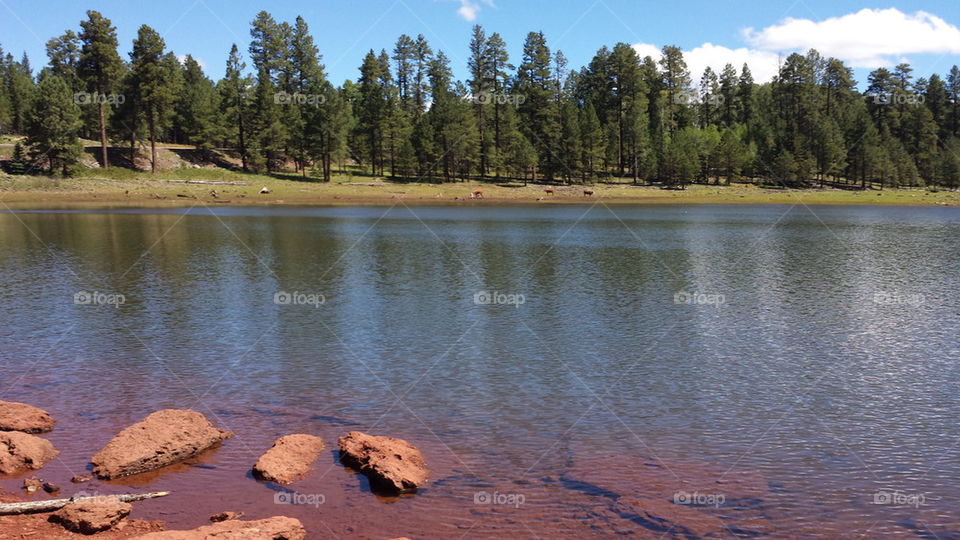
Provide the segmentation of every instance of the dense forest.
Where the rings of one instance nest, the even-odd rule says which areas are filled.
[[[960,186],[960,70],[955,65],[947,75],[915,78],[908,63],[872,71],[862,93],[850,68],[836,58],[824,58],[815,50],[785,57],[773,81],[755,82],[747,65],[706,71],[695,81],[678,47],[664,46],[661,59],[641,58],[628,43],[600,49],[586,67],[572,70],[561,51],[552,51],[543,33],[530,32],[515,66],[500,35],[475,26],[468,47],[469,80],[455,81],[447,55],[432,49],[425,37],[401,35],[392,51],[368,52],[359,67],[359,77],[337,88],[327,79],[321,57],[303,18],[281,23],[262,11],[251,24],[251,41],[245,52],[235,45],[228,52],[224,79],[213,82],[193,57],[174,55],[154,28],[141,26],[126,59],[122,57],[112,22],[93,10],[77,28],[47,41],[48,62],[35,77],[29,61],[0,51],[0,134],[27,135],[5,167],[11,173],[71,174],[83,150],[80,138],[101,142],[96,160],[110,167],[109,145],[129,151],[127,165],[145,147],[155,172],[157,141],[195,145],[199,152],[227,151],[244,171],[289,171],[329,181],[335,168],[350,164],[371,174],[428,181],[497,180],[584,183],[614,179],[674,187],[692,183],[753,182],[772,186]]]

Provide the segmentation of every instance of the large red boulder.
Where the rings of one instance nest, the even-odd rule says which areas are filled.
[[[123,430],[92,458],[93,473],[104,480],[136,474],[166,466],[193,457],[233,436],[233,432],[217,429],[199,411],[167,409],[152,413],[146,419]]]
[[[358,470],[369,477],[373,485],[391,491],[400,493],[414,491],[426,482],[429,472],[420,451],[405,440],[381,436],[374,436],[355,431],[340,437],[338,441],[341,454],[340,458],[343,463]]]
[[[197,529],[186,531],[170,531],[156,532],[136,537],[135,540],[202,540],[219,539],[242,540],[302,540],[306,538],[306,530],[298,519],[280,516],[270,518],[254,521],[228,520],[201,527]]]
[[[50,520],[61,524],[68,530],[84,534],[93,534],[113,528],[128,516],[133,508],[129,503],[117,501],[103,500],[105,501],[83,501],[69,504],[58,510],[51,515]]]
[[[33,435],[16,431],[0,432],[0,473],[10,474],[26,470],[36,470],[41,468],[48,462],[57,457],[59,453],[49,441]]]
[[[0,401],[0,431],[19,431],[27,433],[39,433],[52,431],[55,421],[46,411],[24,403],[4,401]]]
[[[320,456],[324,446],[323,440],[316,436],[304,434],[292,434],[277,439],[271,449],[261,456],[253,468],[253,472],[258,478],[283,484],[288,484],[303,478],[310,472],[312,463]]]

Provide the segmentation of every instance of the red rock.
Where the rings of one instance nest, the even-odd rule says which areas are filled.
[[[88,482],[92,480],[92,476],[88,475],[75,475],[69,480],[73,483],[83,483]]]
[[[23,480],[22,488],[29,493],[33,493],[38,491],[43,487],[43,482],[39,479],[35,477],[30,477]]]
[[[311,465],[320,455],[324,446],[322,439],[315,436],[303,434],[294,434],[278,438],[270,450],[260,457],[253,469],[254,473],[258,478],[283,484],[289,484],[306,476],[310,471]]]
[[[356,469],[371,478],[371,483],[385,489],[398,492],[412,492],[425,483],[429,473],[424,460],[418,449],[404,440],[382,436],[374,436],[355,431],[340,437],[338,441],[341,453],[341,462]]]
[[[60,491],[60,487],[56,484],[49,482],[44,482],[42,485],[43,490],[48,493],[55,493]]]
[[[129,503],[125,503],[118,501],[100,501],[92,502],[88,501],[68,504],[51,515],[50,520],[61,524],[68,530],[85,534],[92,534],[110,529],[116,526],[130,514],[132,507]]]
[[[49,441],[30,434],[14,431],[9,432],[0,432],[0,473],[9,474],[28,469],[36,470],[41,468],[48,462],[60,454]]]
[[[229,520],[187,531],[172,531],[156,532],[136,537],[135,540],[200,540],[219,539],[242,540],[302,540],[306,538],[306,530],[298,519],[280,516],[270,518],[254,521]]]
[[[167,409],[152,413],[146,419],[123,430],[92,458],[93,473],[101,479],[110,479],[131,475],[163,467],[193,457],[233,436],[232,432],[217,429],[199,411]]]
[[[51,431],[55,425],[55,421],[46,411],[27,404],[16,402],[0,401],[0,431],[19,431],[27,433],[39,433]]]
[[[640,499],[629,503],[629,507],[634,510],[643,521],[649,523],[655,528],[679,536],[690,536],[701,537],[725,531],[725,526],[720,519],[705,512],[689,507],[663,500],[653,499]]]

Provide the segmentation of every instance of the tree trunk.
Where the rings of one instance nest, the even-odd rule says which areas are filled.
[[[98,99],[100,134],[100,138],[102,154],[102,164],[103,168],[109,168],[108,156],[107,137],[105,121],[105,113],[103,99]]]
[[[156,175],[157,169],[157,158],[155,124],[155,116],[152,106],[148,115],[151,149],[151,173]]]

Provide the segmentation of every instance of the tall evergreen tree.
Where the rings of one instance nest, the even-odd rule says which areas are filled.
[[[122,62],[117,51],[118,44],[115,28],[109,20],[96,11],[90,10],[87,14],[87,20],[81,22],[81,31],[79,35],[82,47],[77,70],[88,91],[97,95],[101,150],[101,165],[109,168],[107,129],[106,96],[119,77],[122,67]]]

